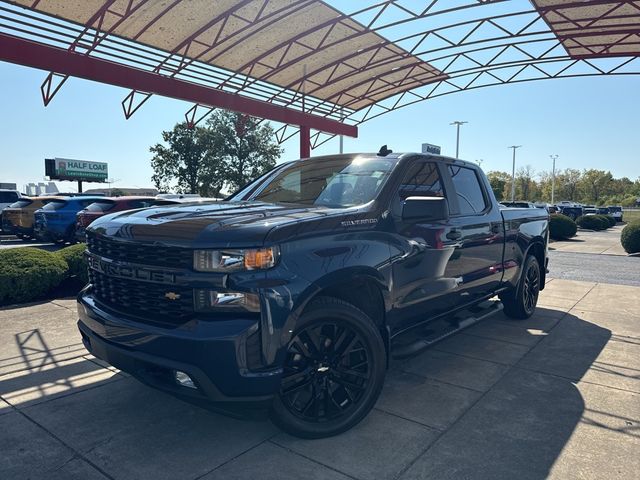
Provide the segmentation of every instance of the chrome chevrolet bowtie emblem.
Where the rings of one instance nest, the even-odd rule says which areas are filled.
[[[166,299],[174,301],[175,300],[179,299],[181,296],[182,295],[172,292],[168,292],[164,295]]]

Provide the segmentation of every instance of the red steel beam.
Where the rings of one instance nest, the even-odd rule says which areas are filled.
[[[358,137],[358,127],[333,120],[212,88],[142,70],[94,57],[83,55],[63,49],[14,37],[0,33],[0,60],[103,83],[214,107],[222,108],[257,117],[292,125],[303,126],[331,134]]]
[[[309,158],[311,155],[311,138],[310,131],[309,127],[301,126],[299,131],[300,139],[300,158]]]

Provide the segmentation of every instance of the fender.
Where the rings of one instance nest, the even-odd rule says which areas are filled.
[[[544,251],[545,247],[544,239],[541,237],[536,237],[532,239],[530,244],[525,251],[523,255],[523,262],[529,254],[532,248],[536,245],[540,245]],[[541,276],[543,280],[541,283],[541,287],[540,290],[543,290],[546,277],[546,269],[545,265],[541,265]],[[518,284],[521,278],[523,271],[522,264],[520,264],[518,270],[516,286]]]

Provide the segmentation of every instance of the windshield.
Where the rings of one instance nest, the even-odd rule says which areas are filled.
[[[52,200],[52,201],[43,206],[42,209],[48,211],[57,210],[65,206],[67,202],[63,200]]]
[[[397,160],[384,158],[355,156],[357,157],[343,157],[294,162],[264,181],[256,191],[256,181],[231,198],[231,200],[257,200],[272,203],[287,203],[322,206],[335,208],[352,206],[364,204],[374,199],[389,176]]]

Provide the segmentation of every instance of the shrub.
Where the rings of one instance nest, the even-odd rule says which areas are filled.
[[[67,270],[67,264],[60,256],[43,250],[26,247],[0,250],[0,305],[25,302],[39,298],[53,288],[57,287],[65,278]]]
[[[609,224],[609,227],[613,227],[616,226],[617,222],[615,218],[611,215],[604,215],[604,217],[608,220]]]
[[[627,224],[624,228],[621,235],[621,243],[623,247],[627,253],[640,253],[640,220],[637,220]]]
[[[86,246],[83,242],[69,247],[64,248],[55,253],[55,254],[60,256],[66,263],[68,267],[67,277],[75,277],[77,280],[86,285],[89,281],[88,276],[88,266],[85,254]]]
[[[556,240],[566,239],[575,236],[577,229],[576,223],[570,217],[560,214],[552,214],[549,221],[550,237]]]
[[[611,227],[610,222],[606,215],[598,214],[599,215],[595,215],[600,223],[600,227],[599,230],[605,230]]]
[[[596,230],[596,231],[603,230],[609,228],[609,222],[604,216],[600,215],[585,215],[575,219],[578,226],[585,229]]]

